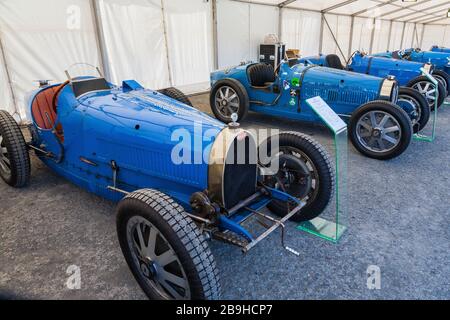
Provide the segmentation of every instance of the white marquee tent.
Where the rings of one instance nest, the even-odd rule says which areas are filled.
[[[200,91],[208,88],[209,74],[211,70],[237,64],[242,61],[256,60],[258,56],[258,46],[267,34],[277,34],[287,47],[300,49],[302,54],[335,53],[345,59],[355,50],[362,49],[368,52],[375,52],[411,47],[420,47],[427,49],[432,45],[450,46],[450,21],[447,17],[450,1],[432,0],[286,0],[262,0],[256,1],[228,0],[0,0],[0,107],[14,113],[18,120],[25,120],[25,93],[36,88],[35,79],[66,80],[64,70],[73,63],[84,62],[100,66],[108,79],[117,84],[124,79],[136,79],[145,86],[156,89],[171,86],[176,86],[188,92]]]

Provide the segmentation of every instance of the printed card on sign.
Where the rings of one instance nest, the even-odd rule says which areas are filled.
[[[320,96],[315,97],[306,100],[307,103],[314,111],[327,125],[335,133],[336,133],[346,128],[347,126],[345,122],[338,116]]]

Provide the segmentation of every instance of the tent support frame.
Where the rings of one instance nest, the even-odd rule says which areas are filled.
[[[17,99],[14,91],[12,79],[8,63],[6,58],[6,54],[4,44],[2,38],[2,33],[0,29],[0,49],[2,57],[4,67],[8,83],[8,87],[9,87],[13,104],[14,109],[14,113],[18,115],[20,120],[22,121],[22,119],[18,110]]]

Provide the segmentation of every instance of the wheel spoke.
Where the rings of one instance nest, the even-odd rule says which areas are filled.
[[[186,297],[181,296],[170,284],[165,281],[160,281],[162,282],[159,282],[164,289],[168,291],[170,295],[172,295],[173,298],[177,300],[181,300],[185,298]]]
[[[220,98],[223,99],[225,98],[223,90],[224,90],[224,88],[220,88],[219,90]]]
[[[393,127],[389,127],[385,129],[384,130],[385,133],[390,133],[399,131],[401,129],[397,126],[391,126]]]
[[[142,256],[145,257],[145,254],[147,250],[143,236],[141,226],[143,225],[139,224],[138,224],[136,229],[139,241],[138,246],[140,247],[138,248]]]
[[[397,143],[397,139],[396,139],[392,137],[387,135],[383,135],[382,138],[382,139],[387,141],[393,144],[396,144]]]
[[[175,254],[172,250],[167,250],[167,251],[160,255],[156,257],[156,261],[163,267],[175,261],[176,261],[177,258]]]
[[[374,112],[371,112],[370,115],[370,119],[372,127],[373,128],[375,128],[377,125],[376,117]]]
[[[150,227],[148,241],[147,254],[153,261],[156,257],[155,249],[156,245],[156,240],[158,233],[158,232],[155,227]]]
[[[385,150],[386,148],[386,147],[382,139],[377,139],[377,140],[380,150]]]
[[[237,99],[237,94],[235,93],[230,97],[229,96],[228,101],[231,101],[235,99],[236,97]]]
[[[367,123],[363,121],[360,123],[362,127],[363,127],[370,132],[373,128],[372,126]]]
[[[389,119],[390,117],[388,115],[384,115],[384,116],[381,121],[379,125],[380,127],[384,128],[384,127],[386,123]]]
[[[187,287],[187,280],[182,277],[180,277],[167,271],[163,270],[162,272],[161,270],[161,277],[163,281],[162,282],[166,281],[167,282],[168,281],[182,288],[186,289]]]

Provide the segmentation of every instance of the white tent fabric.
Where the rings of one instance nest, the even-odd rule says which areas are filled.
[[[237,64],[243,61],[256,60],[258,56],[259,44],[262,43],[266,34],[278,34],[278,8],[254,4],[236,2],[227,0],[218,0],[217,4],[218,52],[219,50],[218,61],[219,68],[222,68]]]
[[[120,84],[123,79],[136,79],[145,86],[156,89],[175,85],[187,93],[208,90],[210,72],[216,67],[223,68],[245,61],[258,59],[259,45],[267,34],[278,34],[288,48],[300,49],[302,55],[314,55],[320,52],[338,54],[344,61],[355,49],[376,52],[412,47],[427,49],[432,45],[450,46],[450,19],[446,19],[448,0],[405,2],[386,0],[321,0],[309,1],[255,0],[45,0],[36,1],[22,0],[0,0],[0,36],[4,48],[5,62],[0,55],[0,107],[12,112],[18,110],[17,118],[25,119],[25,93],[37,87],[33,80],[40,79],[65,80],[64,70],[70,65],[77,62],[85,62],[103,67],[113,83]],[[12,97],[10,85],[6,76],[5,63],[9,71],[16,104]]]
[[[66,79],[64,71],[67,67],[76,62],[86,62],[95,65],[99,65],[99,58],[90,5],[88,1],[80,0],[45,0],[39,1],[16,0],[12,1],[0,1],[0,25],[6,60],[11,77],[12,85],[17,102],[17,106],[22,120],[26,119],[24,98],[26,92],[37,88],[36,79],[51,79],[57,81],[62,81]]]
[[[169,74],[165,44],[161,0],[100,0],[99,7],[106,47],[106,54],[110,71],[112,83],[120,84],[122,80],[135,79],[143,85],[148,87],[161,88],[170,86]]]
[[[311,55],[319,53],[319,43],[320,33],[321,17],[320,13],[288,9],[282,9],[282,36],[281,40],[286,44],[287,48],[300,49],[302,55]]]
[[[15,116],[17,120],[21,120],[20,119],[18,114],[16,114],[16,109],[13,100],[10,88],[4,62],[3,60],[3,56],[0,51],[0,109],[8,111],[11,114]]]

